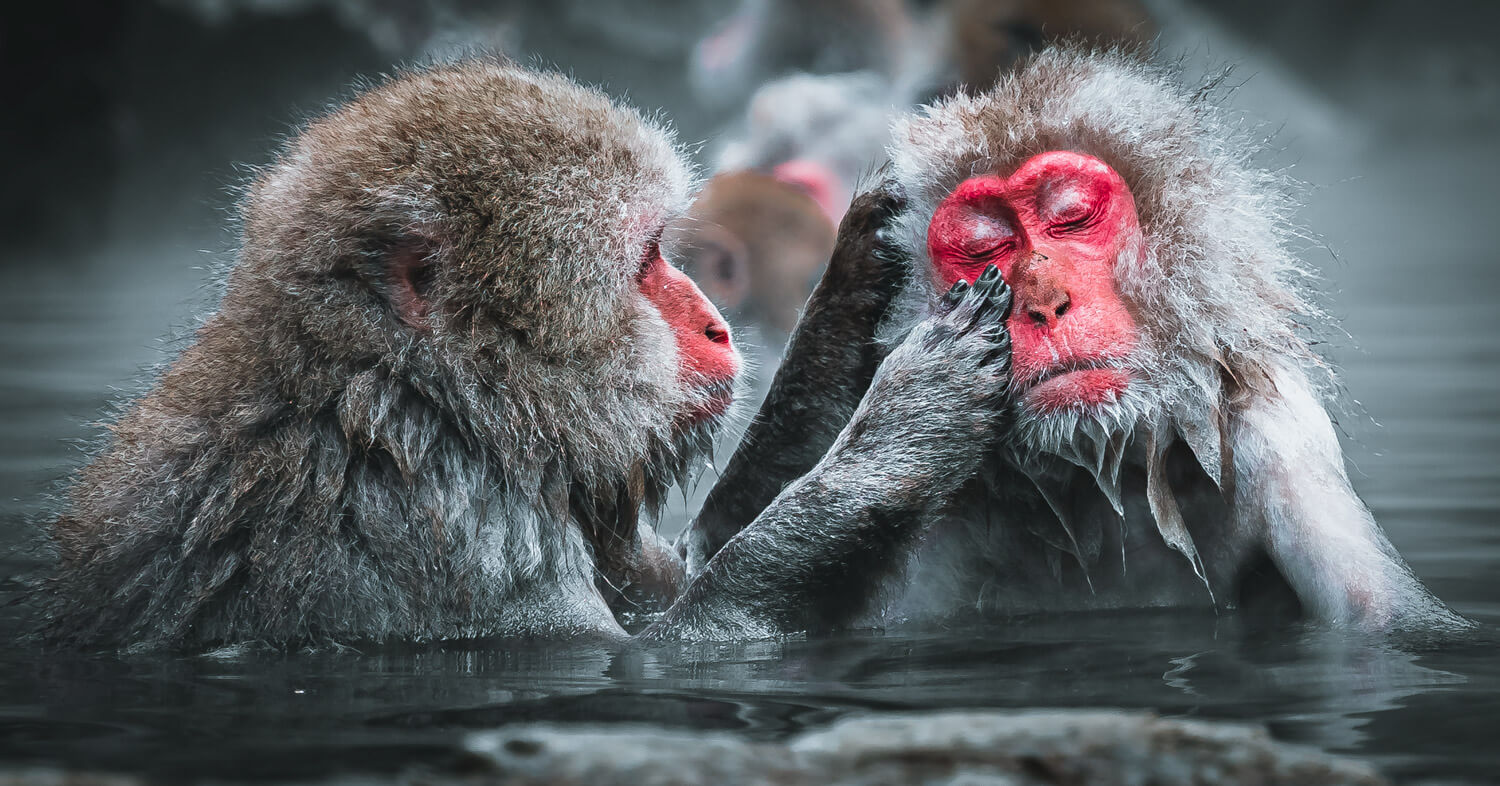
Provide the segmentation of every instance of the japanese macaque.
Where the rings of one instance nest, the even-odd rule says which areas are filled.
[[[893,101],[890,84],[876,74],[858,73],[820,76],[796,75],[764,85],[751,101],[743,128],[716,156],[716,172],[691,207],[687,220],[670,227],[663,243],[711,299],[735,317],[761,328],[766,342],[780,349],[833,250],[836,231],[860,177],[883,162],[889,123],[901,102]]]
[[[887,527],[922,530],[901,554],[883,553],[888,589],[862,598],[846,593],[850,621],[925,619],[975,611],[1004,615],[1153,607],[1256,608],[1278,619],[1288,612],[1315,623],[1375,633],[1426,635],[1461,631],[1470,625],[1427,591],[1393,548],[1351,486],[1325,402],[1334,376],[1310,340],[1325,318],[1306,296],[1307,273],[1289,249],[1292,207],[1282,181],[1248,163],[1256,149],[1236,132],[1223,111],[1131,55],[1051,49],[980,97],[957,95],[895,125],[890,192],[905,198],[887,239],[911,264],[911,274],[876,334],[885,346],[902,340],[951,290],[999,271],[1015,293],[1007,319],[1011,368],[997,433],[973,437],[986,443],[984,464],[919,525],[884,512]],[[736,528],[776,491],[732,495],[722,482],[680,544],[692,570],[712,573],[735,563],[714,550],[755,536]],[[851,338],[837,335],[821,348],[806,324],[800,326],[760,421],[774,424],[776,393],[809,354],[838,352]],[[920,487],[931,481],[933,455],[915,452],[900,465],[873,468],[864,485]],[[857,378],[825,373],[802,376],[801,383],[841,402],[858,395]],[[766,466],[775,427],[757,422],[763,438],[745,441],[729,467]],[[908,412],[884,414],[918,424],[953,405],[945,388]],[[796,453],[813,462],[825,430],[805,429]],[[808,528],[845,528],[841,521],[808,520]],[[967,456],[970,445],[944,444],[933,448]]]
[[[1083,0],[1079,2],[1017,2],[985,0],[952,0],[898,25],[905,47],[943,53],[938,58],[858,62],[861,72],[784,75],[757,88],[742,126],[716,158],[716,175],[691,213],[695,220],[678,232],[684,268],[717,303],[739,318],[766,329],[765,343],[780,347],[831,249],[833,233],[861,178],[885,164],[889,125],[896,112],[915,103],[920,96],[964,89],[978,93],[1049,38],[1066,37],[1139,45],[1152,34],[1144,10],[1132,0]],[[826,7],[751,2],[742,7],[736,25],[771,15],[791,16]],[[899,18],[903,5],[849,4],[879,18]],[[815,231],[803,194],[813,199],[828,217],[823,231]],[[803,24],[792,18],[761,22],[757,30],[777,25],[802,28]],[[924,35],[932,45],[917,42]]]
[[[909,104],[910,96],[885,78],[871,71],[820,75],[798,74],[773,81],[758,89],[749,104],[742,129],[717,154],[715,168],[719,172],[750,170],[768,174],[811,195],[836,227],[848,206],[859,178],[883,165],[891,120]]]
[[[243,245],[219,307],[152,389],[112,426],[110,443],[80,474],[53,529],[61,561],[52,636],[81,644],[201,647],[254,640],[280,643],[435,638],[611,629],[610,594],[638,580],[676,592],[673,564],[638,515],[707,443],[707,433],[729,405],[740,360],[720,315],[656,249],[662,224],[685,206],[691,178],[665,132],[565,79],[490,61],[438,67],[392,80],[308,126],[252,185],[242,207]]]
[[[834,247],[835,225],[813,198],[801,188],[753,170],[718,174],[708,182],[690,209],[688,219],[669,228],[662,245],[671,249],[682,267],[712,301],[736,318],[762,327],[780,338],[772,340],[779,345],[794,327],[800,310],[823,270]]]
[[[107,443],[77,477],[52,528],[60,566],[46,588],[49,640],[69,647],[202,649],[249,641],[283,646],[520,636],[626,637],[614,613],[671,604],[683,590],[683,565],[642,517],[704,449],[731,402],[741,360],[716,309],[659,251],[660,232],[688,205],[689,171],[667,133],[595,90],[499,61],[475,60],[399,75],[307,126],[254,182],[243,203],[243,245],[219,307],[151,389],[112,425]],[[977,294],[954,300],[887,361],[889,382],[871,387],[872,421],[806,481],[833,494],[790,497],[752,530],[798,557],[805,571],[750,571],[727,586],[721,577],[678,601],[677,622],[655,625],[652,636],[717,636],[718,619],[827,615],[816,599],[828,566],[846,563],[839,534],[806,536],[799,512],[838,500],[853,514],[863,466],[892,467],[910,439],[974,445],[962,455],[974,462],[993,407],[959,408],[921,424],[881,421],[946,388],[965,400],[997,396],[1004,361],[988,352],[1002,334],[996,310]],[[898,268],[870,251],[888,203],[856,215],[830,263],[820,312],[868,335],[890,298]],[[871,373],[868,341],[817,362]],[[930,504],[955,485],[934,477],[930,493],[895,495],[893,511]]]

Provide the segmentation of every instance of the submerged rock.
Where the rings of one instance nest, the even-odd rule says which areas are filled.
[[[727,733],[668,732],[644,727],[524,726],[472,735],[466,743],[475,777],[513,784],[696,784],[701,783],[806,784],[988,783],[1027,786],[1034,784],[1384,784],[1385,780],[1365,764],[1274,741],[1260,728],[1212,722],[1164,719],[1151,714],[1103,711],[975,712],[854,717],[778,744],[749,742]]]
[[[719,784],[780,786],[918,784],[990,784],[994,786],[1245,784],[1350,785],[1371,786],[1388,783],[1366,764],[1275,741],[1261,728],[1214,722],[1165,719],[1146,713],[1107,711],[961,712],[853,717],[780,743],[754,742],[728,732],[690,732],[645,726],[525,724],[469,735],[450,766],[388,774],[364,773],[301,781],[309,786],[495,784],[526,786],[532,784],[661,786]],[[155,778],[40,769],[0,771],[0,786],[149,786]],[[232,773],[210,779],[172,778],[171,783],[209,782],[222,786],[238,782]]]

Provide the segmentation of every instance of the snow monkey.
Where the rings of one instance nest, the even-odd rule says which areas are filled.
[[[691,206],[687,219],[669,228],[662,244],[673,251],[685,271],[713,302],[737,318],[769,331],[777,344],[794,328],[801,308],[833,250],[836,228],[811,195],[797,187],[760,172],[742,170],[714,175]]]
[[[668,133],[594,90],[497,60],[478,59],[398,75],[308,125],[252,184],[242,205],[242,246],[218,307],[156,383],[111,426],[108,442],[76,478],[51,529],[60,564],[49,584],[48,639],[65,647],[201,649],[252,641],[283,645],[520,636],[626,637],[615,611],[672,602],[682,590],[683,565],[642,517],[704,449],[731,402],[741,360],[719,313],[659,251],[659,233],[689,202],[690,173]],[[994,397],[1003,379],[994,285],[954,301],[887,362],[891,383],[868,394],[877,413],[808,477],[853,515],[859,488],[913,439],[976,445],[961,457],[978,462],[977,434],[993,428],[994,406],[958,407],[918,429],[878,414],[909,412],[936,387],[977,403]],[[799,555],[808,571],[748,575],[756,590],[730,599],[721,585],[699,588],[683,602],[682,619],[750,618],[774,608],[817,613],[817,582],[846,559],[837,535],[802,534],[795,494],[757,530]],[[893,267],[867,251],[890,204],[883,201],[851,219],[843,248],[831,259],[826,299],[866,336],[889,300]],[[871,494],[893,511],[931,504],[955,486],[935,478],[929,493]],[[668,623],[652,635],[714,635]]]
[[[850,203],[857,180],[883,160],[890,122],[902,101],[894,101],[890,84],[874,73],[800,75],[778,79],[758,89],[737,132],[715,156],[715,173],[689,210],[688,220],[670,228],[664,244],[679,252],[683,268],[715,302],[743,320],[763,329],[778,353],[833,250],[836,229]]]
[[[1249,164],[1254,149],[1215,106],[1175,83],[1173,75],[1124,54],[1048,49],[983,95],[953,97],[896,122],[892,152],[892,190],[905,198],[887,241],[911,262],[911,274],[876,334],[885,343],[899,341],[948,291],[997,267],[1015,294],[1006,323],[1012,354],[1004,417],[981,469],[924,522],[908,550],[886,566],[895,577],[885,591],[860,600],[864,620],[921,619],[975,610],[1005,615],[1152,607],[1187,607],[1292,612],[1316,624],[1396,636],[1451,633],[1470,626],[1425,589],[1391,545],[1351,486],[1325,402],[1333,374],[1313,348],[1309,331],[1327,321],[1307,295],[1307,273],[1289,249],[1291,205],[1279,177]],[[681,544],[692,569],[712,573],[725,557],[715,549],[753,536],[735,528],[775,493],[710,500]],[[946,390],[906,415],[914,423],[949,405]],[[849,378],[830,378],[826,396],[857,397]],[[904,483],[903,467],[882,467],[880,483]],[[799,326],[786,364],[796,367],[799,340],[813,338]],[[888,526],[913,526],[892,513]]]

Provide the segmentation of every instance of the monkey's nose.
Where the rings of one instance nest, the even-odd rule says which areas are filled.
[[[731,344],[730,333],[727,324],[716,319],[709,322],[704,328],[704,334],[712,343],[727,345]]]
[[[1071,300],[1068,292],[1060,287],[1044,285],[1030,287],[1024,297],[1024,312],[1036,325],[1054,328],[1071,307]]]

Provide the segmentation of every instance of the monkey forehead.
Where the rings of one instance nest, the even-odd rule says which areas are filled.
[[[993,173],[974,176],[960,182],[944,200],[940,209],[958,206],[980,206],[1002,200],[1024,210],[1043,203],[1056,212],[1077,204],[1106,198],[1120,207],[1133,207],[1133,199],[1128,186],[1122,176],[1100,158],[1084,153],[1064,150],[1045,152],[1024,160],[1008,174]]]
[[[779,234],[833,238],[834,228],[816,200],[802,188],[785,182],[771,175],[749,170],[719,173],[710,179],[694,201],[683,224],[690,229],[692,224],[711,223],[740,234],[748,242],[758,242],[766,238],[748,236],[754,234],[765,234],[765,227],[775,227]]]
[[[340,211],[370,215],[369,222],[341,221],[338,225],[366,227],[386,221],[447,234],[442,240],[452,248],[485,231],[509,227],[529,248],[563,240],[590,245],[639,246],[666,215],[685,209],[692,176],[669,130],[601,93],[556,74],[535,71],[491,58],[446,64],[400,74],[309,125],[253,189],[246,204],[247,224],[266,212],[274,222],[290,211],[317,215]]]

